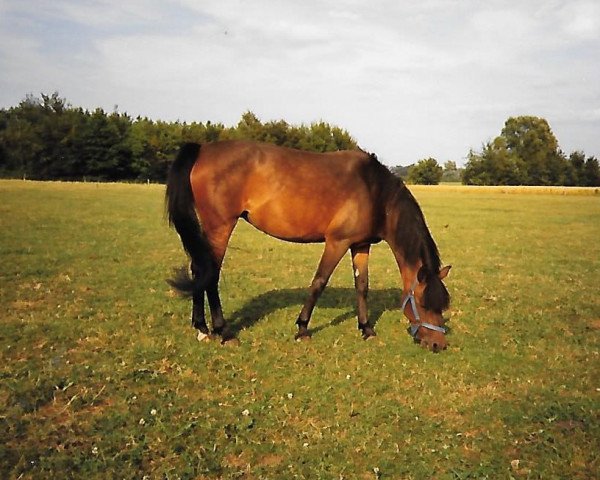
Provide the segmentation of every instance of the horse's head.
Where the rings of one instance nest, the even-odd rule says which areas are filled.
[[[410,333],[414,340],[434,352],[438,352],[447,348],[448,344],[445,337],[446,330],[444,326],[445,321],[441,313],[448,308],[450,298],[447,290],[442,281],[449,273],[451,266],[446,266],[436,273],[428,272],[425,267],[421,267],[409,291],[404,294],[402,302],[402,309],[410,322]]]

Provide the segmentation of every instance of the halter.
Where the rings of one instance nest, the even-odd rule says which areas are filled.
[[[421,322],[420,315],[419,315],[414,294],[414,290],[417,286],[418,280],[416,277],[408,293],[407,294],[402,303],[402,311],[404,312],[406,305],[410,302],[411,307],[416,321],[416,323],[411,322],[410,327],[410,333],[412,337],[416,339],[416,335],[419,328],[422,327],[432,330],[440,332],[444,334],[446,333],[446,328],[441,326],[437,326],[426,322]]]

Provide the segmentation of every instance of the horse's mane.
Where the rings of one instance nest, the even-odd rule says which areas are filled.
[[[415,265],[421,259],[422,266],[418,273],[419,282],[426,281],[427,285],[423,299],[425,308],[432,311],[441,312],[449,306],[449,294],[445,286],[438,277],[441,267],[441,261],[439,251],[427,225],[421,209],[415,198],[400,178],[393,174],[377,160],[376,156],[371,154],[371,163],[376,181],[379,187],[379,196],[382,208],[397,221],[394,233],[395,246],[401,250],[407,263]]]

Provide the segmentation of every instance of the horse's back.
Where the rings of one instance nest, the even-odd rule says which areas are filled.
[[[372,215],[373,200],[365,174],[372,159],[363,151],[342,151],[322,154],[291,149],[268,144],[240,141],[226,141],[202,145],[199,158],[191,173],[192,185],[198,210],[203,221],[230,221],[242,216],[259,229],[278,238],[303,242],[322,241],[328,236],[335,235],[360,237],[368,227],[367,217]]]

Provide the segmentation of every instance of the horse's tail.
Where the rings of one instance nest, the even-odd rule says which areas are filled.
[[[173,279],[168,280],[169,284],[181,293],[187,296],[192,296],[196,292],[204,291],[209,281],[216,274],[216,267],[209,242],[200,224],[194,205],[194,198],[190,178],[191,170],[198,157],[201,146],[195,143],[186,143],[180,149],[170,169],[167,181],[165,202],[169,224],[174,227],[179,235],[184,248],[192,262],[193,276],[190,276],[190,272],[186,267],[179,270]]]

